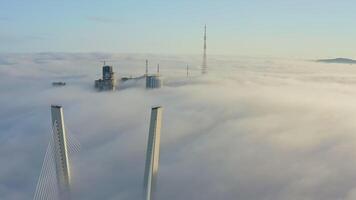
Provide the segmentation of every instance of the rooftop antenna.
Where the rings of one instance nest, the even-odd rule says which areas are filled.
[[[202,74],[206,74],[207,72],[207,57],[206,52],[207,48],[206,41],[207,38],[206,37],[207,34],[205,33],[207,33],[206,28],[206,24],[204,27],[204,42],[203,53],[203,57],[202,70]]]
[[[157,75],[159,75],[160,71],[160,66],[161,65],[157,64]]]
[[[189,65],[187,63],[186,70],[186,76],[189,77]]]
[[[104,59],[103,63],[105,67],[106,64],[106,61]]]
[[[146,69],[145,74],[147,77],[148,73],[148,60],[146,58]]]

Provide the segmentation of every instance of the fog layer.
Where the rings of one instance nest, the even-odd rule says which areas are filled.
[[[63,104],[66,128],[81,144],[81,151],[72,157],[73,195],[76,200],[118,199],[125,200],[139,199],[141,195],[150,110],[151,106],[160,105],[164,106],[157,198],[176,200],[196,199],[215,200],[219,199],[230,200],[332,200],[339,199],[352,200],[356,198],[356,83],[356,67],[347,65],[325,64],[299,60],[257,58],[209,57],[209,75],[201,77],[199,69],[200,57],[188,56],[166,56],[150,55],[41,53],[37,54],[0,54],[0,157],[2,161],[0,168],[0,200],[23,200],[32,199],[51,132],[50,121],[50,104]],[[150,58],[150,70],[154,72],[156,63],[160,63],[165,86],[158,90],[145,90],[142,83],[121,86],[121,90],[114,92],[96,92],[93,88],[93,81],[101,75],[101,61],[106,60],[119,72],[118,76],[138,76],[144,74],[144,59]],[[67,87],[52,87],[51,81],[66,81]],[[186,64],[190,65],[190,77],[186,77]]]

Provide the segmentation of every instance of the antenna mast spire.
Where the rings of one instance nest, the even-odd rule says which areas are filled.
[[[148,60],[146,58],[146,69],[145,74],[147,77],[148,73]]]
[[[204,27],[204,40],[203,55],[202,71],[202,74],[206,74],[207,72],[207,57],[206,52],[207,48],[206,41],[207,32],[206,25]]]
[[[186,70],[186,76],[189,77],[189,65],[187,63]]]

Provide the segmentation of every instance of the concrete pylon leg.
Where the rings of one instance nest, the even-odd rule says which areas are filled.
[[[71,183],[70,165],[68,155],[68,150],[66,133],[64,124],[63,109],[61,106],[56,105],[52,105],[51,108],[53,132],[54,149],[54,153],[56,172],[60,198],[64,200],[70,200],[70,181]]]
[[[151,115],[149,133],[147,148],[146,157],[145,171],[144,178],[144,200],[154,200],[155,190],[156,190],[157,178],[158,169],[159,165],[160,147],[161,123],[162,125],[162,113],[163,109],[159,106],[160,107],[153,107],[151,111]]]

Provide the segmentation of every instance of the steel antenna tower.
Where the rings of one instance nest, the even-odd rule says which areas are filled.
[[[145,172],[144,177],[144,200],[154,200],[155,196],[156,187],[159,162],[160,148],[160,142],[162,114],[162,107],[158,106],[159,107],[153,107],[151,113],[150,125],[146,156]]]
[[[145,76],[149,75],[148,74],[148,60],[146,58],[146,63]]]
[[[187,63],[186,70],[186,76],[189,77],[189,65]]]
[[[207,72],[207,56],[206,52],[207,48],[206,42],[207,36],[206,38],[207,33],[206,24],[204,27],[204,40],[203,55],[202,70],[202,74],[206,74]]]

